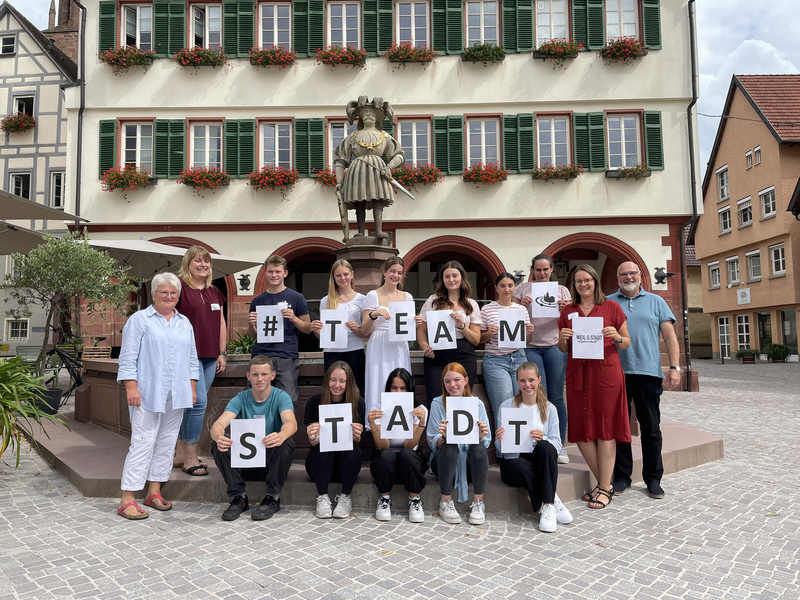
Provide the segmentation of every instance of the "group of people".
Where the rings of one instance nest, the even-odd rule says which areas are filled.
[[[472,297],[466,271],[458,261],[445,262],[439,269],[438,286],[415,317],[417,341],[424,354],[425,399],[414,399],[412,438],[399,441],[382,437],[381,393],[414,391],[408,342],[390,340],[391,303],[414,300],[403,288],[406,267],[400,257],[389,258],[382,267],[383,285],[364,296],[355,290],[353,267],[344,259],[334,262],[322,308],[347,310],[347,348],[324,352],[325,373],[321,393],[307,400],[304,421],[310,448],[304,464],[317,489],[316,517],[348,518],[352,507],[351,493],[362,466],[361,438],[368,434],[375,443],[369,469],[378,492],[376,519],[391,520],[391,490],[401,483],[408,494],[408,520],[421,523],[425,517],[421,496],[429,465],[440,486],[439,517],[450,524],[462,522],[453,498],[466,503],[470,481],[474,492],[468,519],[471,524],[483,524],[489,463],[487,451],[494,437],[502,482],[527,490],[542,531],[551,532],[573,518],[556,494],[558,464],[569,463],[565,442],[575,443],[598,484],[582,498],[590,508],[601,509],[631,486],[632,466],[629,408],[633,402],[642,431],[643,477],[650,496],[663,499],[659,399],[662,390],[659,336],[663,336],[670,363],[669,388],[679,385],[679,348],[672,324],[676,320],[661,297],[642,290],[639,266],[625,261],[618,269],[619,290],[609,300],[603,293],[597,272],[589,265],[578,265],[569,278],[569,287],[558,286],[558,317],[532,317],[532,284],[553,278],[553,258],[540,254],[532,260],[530,282],[517,285],[513,276],[504,272],[496,278],[497,299],[481,308]],[[153,278],[153,306],[134,315],[125,326],[118,379],[125,384],[131,416],[132,442],[124,470],[119,515],[129,519],[147,518],[147,512],[136,503],[133,493],[149,482],[145,505],[158,511],[173,508],[159,491],[174,464],[193,475],[206,475],[208,467],[197,458],[197,444],[208,387],[225,360],[225,322],[219,309],[224,298],[211,284],[211,260],[190,248],[179,278],[166,273]],[[249,332],[255,338],[258,305],[279,305],[284,319],[284,342],[255,344],[247,375],[250,388],[236,395],[211,427],[212,455],[226,483],[231,501],[221,518],[232,521],[251,508],[245,492],[245,479],[266,481],[266,495],[252,514],[254,520],[268,519],[280,510],[280,495],[294,455],[299,366],[298,332],[320,334],[325,324],[311,319],[304,296],[286,287],[287,265],[283,258],[271,255],[264,264],[268,288],[250,303]],[[471,386],[478,381],[475,347],[484,343],[483,377],[495,428],[493,437],[486,408],[478,402],[478,444],[447,443],[447,399],[472,396]],[[229,425],[236,419],[265,419],[265,469],[233,469]],[[501,410],[526,406],[538,413],[543,427],[527,432],[534,444],[531,453],[502,454]],[[353,445],[349,450],[320,452],[320,405],[350,404]],[[572,357],[573,318],[591,316],[603,318],[604,355],[601,360]],[[498,344],[499,310],[518,309],[525,323],[526,348],[513,351]],[[448,311],[456,333],[456,348],[434,350],[428,340],[427,316],[430,311]],[[341,482],[341,493],[332,500],[327,491],[331,481]],[[430,457],[419,447],[425,432]]]

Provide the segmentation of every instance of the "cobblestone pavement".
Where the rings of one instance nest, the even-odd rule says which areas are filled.
[[[798,364],[717,365],[698,361],[702,390],[700,394],[666,393],[662,402],[663,415],[724,438],[726,459],[663,478],[666,500],[650,500],[640,483],[603,510],[588,510],[581,501],[569,504],[576,521],[553,534],[539,533],[534,517],[488,515],[484,526],[450,526],[431,516],[434,507],[428,506],[425,524],[411,524],[399,513],[388,523],[377,522],[366,510],[345,521],[314,519],[311,507],[287,507],[268,522],[254,523],[247,515],[232,524],[220,521],[222,505],[180,503],[172,512],[154,514],[143,522],[125,522],[114,514],[118,499],[84,498],[32,451],[26,453],[18,470],[8,455],[0,461],[0,598],[242,598],[381,598],[402,600],[445,598],[684,599],[799,599],[800,522],[799,509],[800,368]]]

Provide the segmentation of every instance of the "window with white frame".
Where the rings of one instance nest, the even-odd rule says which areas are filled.
[[[14,36],[5,36],[0,39],[0,54],[15,54],[16,37]]]
[[[360,3],[348,2],[329,2],[327,6],[328,16],[328,29],[330,46],[344,47],[348,46],[360,49],[361,45],[361,32]]]
[[[718,201],[723,201],[729,199],[729,186],[728,171],[727,166],[720,168],[716,173],[717,177],[718,191]]]
[[[147,51],[153,50],[153,9],[151,5],[140,4],[122,5],[122,38],[124,41],[124,46],[132,46]]]
[[[32,181],[31,173],[12,173],[10,176],[10,191],[14,194],[27,199],[31,199],[31,179]]]
[[[153,122],[141,123],[129,123],[127,122],[122,125],[123,143],[123,166],[133,166],[139,169],[140,171],[153,172]]]
[[[192,25],[191,38],[194,46],[209,49],[220,49],[222,42],[222,4],[209,4],[207,5],[191,5],[192,15],[191,21]]]
[[[538,166],[543,167],[547,165],[560,167],[569,164],[570,149],[569,144],[569,120],[567,116],[550,116],[546,117],[538,117],[536,121],[537,125],[538,147]]]
[[[752,151],[747,151],[745,157],[746,155],[746,169],[748,169],[752,168],[753,164],[753,158]]]
[[[720,288],[720,268],[719,261],[715,261],[708,264],[709,272],[709,288]]]
[[[421,47],[430,46],[429,35],[430,28],[429,23],[429,13],[428,2],[403,2],[401,1],[396,3],[397,19],[396,38],[399,44],[407,44],[417,47]]]
[[[7,319],[5,322],[5,337],[6,341],[14,341],[18,342],[23,341],[28,341],[29,337],[29,323],[28,319]]]
[[[786,266],[784,244],[782,243],[769,247],[772,270],[772,275],[781,275],[786,273]]]
[[[742,227],[747,226],[752,224],[752,215],[751,198],[748,197],[737,202],[737,209],[739,222],[739,226]]]
[[[7,257],[6,269],[5,273],[10,275],[14,278],[18,278],[21,277],[21,273],[16,267],[16,261],[14,261],[13,256],[9,255]]]
[[[222,169],[222,123],[209,122],[193,123],[191,130],[192,159],[191,164],[192,167],[210,167]]]
[[[750,338],[749,315],[737,315],[737,334],[738,348],[743,349],[750,348]]]
[[[751,281],[761,279],[761,272],[760,251],[757,250],[746,252],[748,273],[748,279]]]
[[[499,37],[498,18],[498,2],[494,1],[467,1],[467,11],[466,20],[467,34],[466,39],[468,48],[480,44],[492,44],[497,45]]]
[[[538,0],[535,2],[536,46],[539,47],[544,43],[554,39],[568,39],[567,27],[568,23],[567,0]]]
[[[726,259],[727,271],[728,283],[739,283],[739,262],[738,257],[731,257]]]
[[[14,113],[18,113],[25,114],[30,116],[34,116],[34,96],[15,96],[13,100],[14,108]]]
[[[410,120],[402,119],[398,121],[399,136],[399,140],[404,151],[406,159],[404,163],[408,166],[417,166],[432,163],[431,148],[431,124],[430,120]]]
[[[468,119],[467,123],[468,133],[468,164],[471,165],[493,163],[499,162],[499,119]]]
[[[606,0],[605,6],[606,26],[606,32],[608,40],[621,37],[639,37],[638,23],[637,18],[637,8],[638,0]]]
[[[730,341],[729,318],[726,316],[718,317],[718,329],[720,348],[720,353],[723,358],[730,358]]]
[[[765,217],[773,215],[776,213],[776,205],[774,187],[771,187],[758,193],[762,210],[762,216]]]
[[[726,206],[718,210],[720,226],[720,233],[730,232],[732,227],[731,220],[731,215],[730,206]]]
[[[291,39],[292,34],[291,23],[291,11],[292,5],[289,3],[280,3],[268,2],[259,5],[259,14],[260,46],[263,48],[278,47],[282,47],[288,50],[291,49]]]
[[[267,166],[271,166],[291,168],[292,164],[292,135],[290,122],[278,122],[274,123],[261,123],[260,128],[262,153],[261,160],[261,167]]]
[[[51,172],[50,187],[50,204],[51,208],[64,209],[64,188],[65,172]]]
[[[760,146],[757,146],[753,151],[754,156],[755,160],[755,165],[757,165],[761,163],[761,150]]]
[[[357,121],[351,125],[345,120],[329,121],[329,152],[330,162],[332,167],[334,154],[336,150],[343,140],[351,133],[357,129]]]
[[[641,163],[641,159],[639,139],[639,116],[634,114],[628,115],[611,114],[607,116],[608,146],[609,169],[635,166]]]

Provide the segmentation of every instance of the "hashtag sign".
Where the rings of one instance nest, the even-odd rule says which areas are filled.
[[[257,318],[257,325],[256,330],[258,343],[284,343],[284,330],[285,322],[279,306],[256,306]]]

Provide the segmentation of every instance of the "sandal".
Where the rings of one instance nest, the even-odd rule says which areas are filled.
[[[178,468],[178,469],[182,469],[184,464],[185,463],[179,462],[181,463],[173,463],[173,469]],[[208,469],[208,465],[204,462],[200,462],[198,466]]]
[[[149,517],[149,513],[147,512],[138,505],[136,501],[131,501],[125,505],[118,508],[118,515],[126,519],[131,520],[140,520],[145,519]],[[127,508],[132,506],[135,506],[137,510],[137,514],[133,515],[128,514],[124,512]]]
[[[597,486],[597,497],[590,500],[587,506],[592,509],[602,509],[607,507],[611,503],[613,494],[613,490],[606,490]],[[600,498],[601,495],[609,499],[607,502],[602,501]]]
[[[593,497],[600,488],[598,484],[597,486],[589,492],[585,494],[581,497],[581,500],[585,502],[589,502],[593,500]]]
[[[209,474],[207,467],[201,464],[186,468],[188,467],[181,466],[181,470],[191,476],[205,476]],[[199,470],[205,471],[201,473],[196,472]]]
[[[147,506],[159,511],[170,511],[173,507],[172,503],[163,498],[160,493],[156,493],[149,496],[145,499],[144,504]],[[160,506],[152,501],[157,500],[160,502]]]

